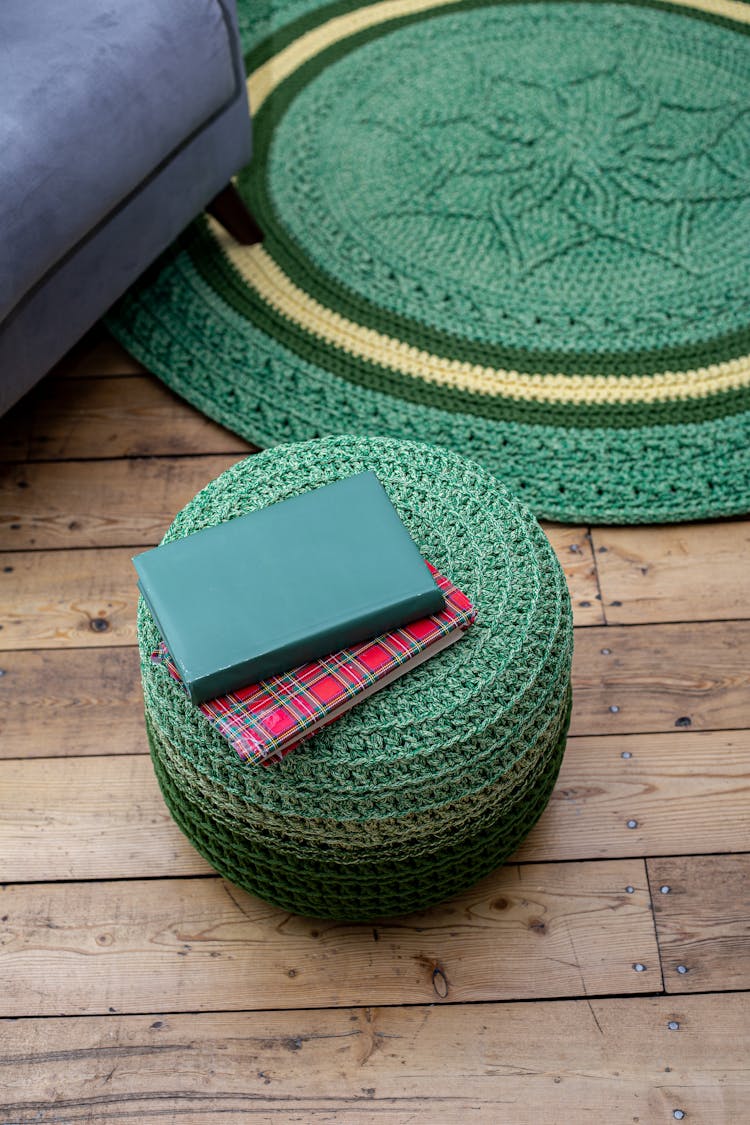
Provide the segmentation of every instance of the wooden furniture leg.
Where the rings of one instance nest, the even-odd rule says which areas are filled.
[[[263,233],[245,204],[233,183],[229,183],[206,207],[207,213],[214,217],[237,242],[246,245],[262,242],[263,238]]]

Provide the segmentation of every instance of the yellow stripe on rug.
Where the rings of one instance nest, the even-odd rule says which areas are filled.
[[[750,356],[691,370],[661,372],[651,375],[567,375],[559,373],[526,373],[475,365],[438,356],[356,323],[327,308],[296,286],[260,245],[241,246],[210,218],[211,234],[232,266],[269,306],[311,335],[359,359],[376,364],[408,377],[477,394],[492,396],[499,395],[525,401],[580,404],[618,404],[650,403],[694,399],[750,386]]]
[[[274,89],[302,65],[333,44],[358,32],[389,20],[443,7],[456,0],[380,0],[380,2],[366,6],[332,19],[305,33],[259,67],[247,80],[248,95],[252,112],[256,112]],[[741,23],[750,24],[750,5],[739,0],[669,0],[676,7],[682,7],[726,18]]]

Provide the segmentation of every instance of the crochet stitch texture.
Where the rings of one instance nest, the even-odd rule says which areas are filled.
[[[477,621],[459,642],[348,713],[276,766],[265,769],[244,763],[185,696],[163,665],[150,660],[160,638],[143,600],[139,605],[138,628],[147,724],[155,769],[166,801],[178,825],[217,871],[245,889],[289,910],[308,915],[361,920],[415,911],[465,889],[510,856],[545,808],[559,769],[569,721],[572,618],[565,578],[548,541],[529,511],[498,481],[479,466],[452,453],[416,443],[343,437],[283,446],[238,463],[202,490],[178,515],[165,537],[165,542],[363,470],[374,469],[420,550],[464,590],[477,609]]]
[[[750,508],[750,6],[735,0],[658,1],[391,0],[387,3],[278,1],[240,7],[255,133],[255,154],[238,183],[265,233],[262,246],[240,247],[213,223],[197,222],[149,279],[131,293],[110,322],[117,336],[169,385],[212,416],[261,446],[343,431],[417,438],[464,452],[508,482],[541,516],[578,522],[650,522],[733,514]]]

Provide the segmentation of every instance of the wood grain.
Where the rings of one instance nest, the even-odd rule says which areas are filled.
[[[750,521],[728,521],[663,527],[595,528],[592,533],[607,623],[624,623],[737,619],[750,617]]]
[[[543,527],[563,568],[570,592],[575,622],[578,626],[603,625],[605,621],[600,596],[591,540],[585,528],[543,523]]]
[[[88,550],[60,551],[21,551],[0,553],[0,651],[48,648],[72,648],[134,644],[136,639],[135,621],[137,594],[130,549],[109,549],[97,548]]]
[[[145,754],[103,757],[9,760],[0,762],[0,882],[115,878],[140,876],[201,875],[212,871],[174,824],[158,789],[150,758],[144,729],[139,739]]]
[[[750,622],[736,622],[730,630],[721,623],[577,630],[573,673],[574,705],[571,733],[577,735],[680,732],[742,728],[750,711]],[[133,649],[99,647],[92,649],[27,651],[2,653],[0,666],[0,759],[73,755],[145,753],[142,710],[136,655]],[[28,698],[37,699],[45,720],[43,738],[35,724],[28,721]],[[675,725],[689,718],[690,728]],[[600,649],[611,646],[609,655],[603,656]],[[616,699],[617,714],[608,709]]]
[[[515,857],[518,861],[533,862],[682,854],[750,849],[750,830],[746,794],[750,778],[750,731],[726,735],[696,734],[570,739],[559,779],[547,811]],[[138,877],[146,871],[153,876],[206,874],[211,870],[171,821],[154,777],[138,707],[139,725],[132,738],[140,754],[0,761],[0,882]]]
[[[0,660],[0,758],[34,759],[57,756],[147,753],[138,657],[135,647],[101,648],[94,649],[5,652]],[[29,718],[30,699],[34,701],[34,719]],[[50,767],[39,765],[42,772]]]
[[[750,621],[708,622],[599,628],[576,631],[573,665],[574,697],[571,734],[637,733],[682,730],[741,728],[747,726],[750,715]]]
[[[142,456],[233,453],[238,457],[250,452],[253,447],[181,400],[154,376],[142,375],[117,379],[99,378],[52,380],[36,405],[29,423],[28,460],[107,458]]]
[[[717,998],[705,996],[603,999],[444,1007],[354,1008],[320,1011],[116,1016],[22,1020],[0,1024],[0,1109],[18,1125],[47,1120],[119,1123],[124,1114],[141,1122],[173,1121],[183,1125],[218,1125],[226,1121],[375,1123],[420,1121],[450,1125],[464,1118],[489,1125],[551,1125],[637,1121],[644,1125],[666,1125],[681,1108],[686,1120],[716,1125],[737,1125],[743,1119],[750,1080],[750,997],[740,994]]]
[[[242,457],[242,453],[200,457],[114,459],[110,461],[78,461],[0,465],[0,550],[11,550],[121,546],[151,546],[158,542],[176,514],[202,487]],[[548,524],[546,531],[564,569],[572,593],[576,624],[601,624],[603,620],[590,541],[583,529]]]
[[[671,993],[750,988],[750,854],[651,859],[647,862],[666,990]],[[660,887],[669,887],[668,893],[662,893]]]
[[[517,858],[536,860],[689,854],[750,849],[750,819],[746,794],[750,785],[750,731],[724,733],[690,733],[570,739],[557,785],[546,812],[520,850]]]
[[[445,904],[409,917],[368,926],[304,919],[264,903],[218,878],[12,885],[0,888],[0,1015],[63,1015],[152,1011],[155,1004],[167,1011],[281,1009],[372,1004],[399,1004],[646,992],[662,988],[644,862],[634,860],[510,866]],[[646,972],[634,972],[633,963],[644,963]]]
[[[47,549],[120,546],[147,547],[158,543],[179,510],[207,483],[237,461],[237,455],[203,457],[36,463],[0,466],[0,549]]]
[[[145,373],[145,368],[124,349],[107,331],[102,325],[98,324],[69,351],[52,370],[47,379],[52,380],[60,378],[113,377]]]
[[[97,328],[0,423],[0,756],[0,879],[19,881],[0,888],[0,1012],[51,1018],[0,1021],[0,1121],[168,1121],[187,1125],[224,1120],[402,1122],[417,1119],[447,1125],[463,1120],[549,1125],[576,1122],[663,1125],[680,1108],[687,1122],[736,1125],[747,1117],[749,1002],[750,967],[749,854],[697,855],[750,849],[746,797],[750,733],[750,693],[750,522],[593,530],[557,525],[545,526],[570,582],[576,625],[573,733],[551,805],[513,863],[454,901],[406,919],[360,927],[301,919],[264,904],[215,877],[167,817],[146,752],[134,635],[135,587],[129,555],[155,541],[190,495],[250,447],[184,404]],[[671,996],[596,997],[663,990]]]
[[[136,643],[135,619],[137,600],[137,590],[131,558],[134,551],[146,545],[142,543],[132,548],[98,548],[46,551],[36,549],[0,552],[0,651],[98,646]],[[36,535],[31,535],[28,541],[36,546]],[[22,525],[9,524],[10,531]]]

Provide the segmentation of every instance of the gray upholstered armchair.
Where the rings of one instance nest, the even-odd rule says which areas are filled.
[[[222,191],[251,154],[250,124],[233,0],[78,0],[70,5],[55,0],[2,0],[0,14],[0,414],[22,395],[105,311],[195,215],[219,194],[213,213],[231,226],[232,194]]]

